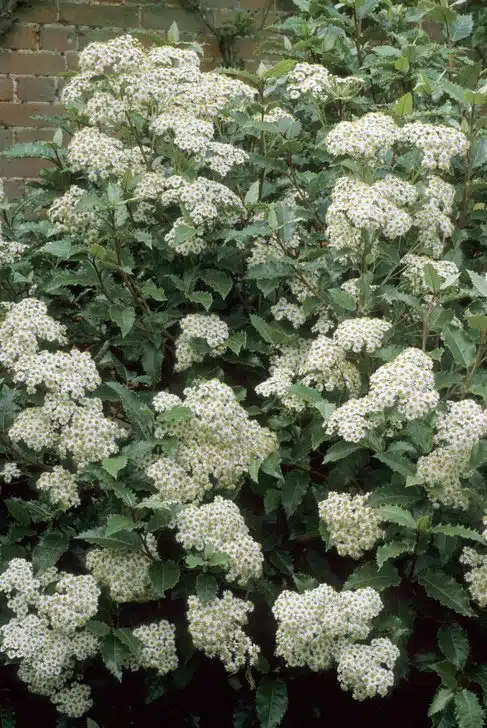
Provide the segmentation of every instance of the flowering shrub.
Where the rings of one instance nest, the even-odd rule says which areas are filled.
[[[47,697],[65,717],[103,716],[104,690],[115,680],[141,679],[149,700],[171,696],[211,661],[237,693],[233,725],[275,728],[293,708],[293,686],[303,674],[332,670],[341,688],[356,701],[385,696],[420,671],[432,677],[429,715],[434,728],[483,726],[486,672],[475,635],[483,633],[482,609],[487,605],[486,390],[487,279],[484,256],[486,209],[480,198],[487,157],[482,109],[487,97],[481,62],[475,62],[470,16],[447,6],[349,2],[341,9],[316,10],[302,0],[305,16],[286,20],[288,59],[255,74],[202,72],[194,48],[165,46],[146,49],[131,36],[89,45],[80,55],[80,68],[63,89],[72,136],[65,149],[59,137],[36,148],[56,165],[20,205],[5,204],[1,246],[2,320],[0,326],[1,410],[5,527],[2,537],[0,590],[6,597],[0,647],[30,691]],[[411,22],[442,21],[447,42],[435,45],[419,27],[418,46],[410,45]],[[381,30],[392,45],[376,45],[361,33]],[[26,220],[25,209],[48,212]]]

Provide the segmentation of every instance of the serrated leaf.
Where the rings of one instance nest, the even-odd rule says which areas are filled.
[[[109,309],[109,314],[112,321],[119,327],[123,337],[125,337],[130,331],[134,325],[136,316],[133,308],[126,306],[119,306],[116,304],[112,304]]]
[[[49,143],[39,141],[41,142],[32,142],[20,143],[13,145],[2,151],[0,156],[12,159],[17,158],[30,158],[55,159],[55,153]]]
[[[409,553],[414,552],[414,541],[391,541],[379,546],[376,552],[376,560],[379,571],[387,561],[398,557],[405,553]]]
[[[484,137],[476,139],[472,142],[471,157],[471,164],[473,169],[476,169],[484,165],[487,161],[487,137]]]
[[[39,543],[34,549],[32,553],[32,563],[35,569],[38,574],[55,565],[60,557],[67,549],[69,545],[69,537],[61,532],[48,532],[42,536]]]
[[[225,299],[232,288],[233,284],[233,280],[228,274],[223,271],[215,269],[207,269],[200,273],[200,278],[209,286],[214,290],[218,292],[223,299]]]
[[[133,427],[136,435],[142,439],[150,439],[152,428],[154,421],[154,415],[151,409],[140,401],[136,394],[127,388],[117,382],[107,382],[106,385],[116,393],[120,400],[125,413]]]
[[[131,629],[127,628],[118,628],[113,630],[113,634],[128,648],[130,652],[136,656],[139,656],[144,645],[133,633]]]
[[[412,93],[408,92],[398,99],[398,101],[393,105],[393,111],[396,115],[401,117],[406,116],[412,113],[413,109],[413,98]]]
[[[232,351],[238,356],[241,350],[246,347],[247,341],[247,336],[245,332],[234,332],[226,341],[227,348],[228,348]]]
[[[122,469],[126,467],[128,460],[126,457],[120,456],[118,457],[108,458],[102,461],[102,465],[103,469],[107,471],[113,478],[117,479],[118,474]]]
[[[288,696],[286,683],[282,679],[265,675],[260,681],[256,693],[256,710],[259,720],[261,728],[277,728],[281,723],[287,710],[288,702]]]
[[[76,538],[104,548],[115,550],[127,550],[137,552],[142,550],[140,538],[133,531],[120,531],[109,536],[100,529],[93,529],[80,533]]]
[[[345,589],[363,588],[369,586],[379,591],[399,584],[401,579],[397,570],[392,564],[385,563],[380,570],[375,562],[370,562],[360,566],[355,569],[346,581],[343,587]]]
[[[178,581],[179,581],[180,573],[178,565],[172,560],[166,561],[156,561],[151,564],[149,568],[149,577],[154,590],[162,598],[167,590],[173,588]]]
[[[137,523],[131,518],[126,516],[117,514],[113,514],[108,517],[105,535],[110,536],[121,531],[129,531],[134,529],[137,527]]]
[[[482,296],[487,297],[487,279],[473,271],[467,270],[467,272],[470,278],[472,283],[477,290]]]
[[[382,520],[395,523],[401,526],[414,530],[417,528],[416,521],[409,511],[397,505],[387,505],[376,509]]]
[[[440,687],[437,692],[432,701],[429,707],[428,716],[431,717],[439,712],[442,712],[448,705],[454,697],[454,693],[451,689],[447,688]]]
[[[212,294],[206,291],[198,291],[193,293],[188,296],[189,300],[195,303],[202,305],[207,312],[210,309],[213,302],[213,298]]]
[[[86,629],[95,635],[99,637],[103,637],[110,633],[111,629],[107,624],[98,620],[88,620],[85,625]]]
[[[259,199],[260,183],[261,181],[257,180],[251,184],[245,196],[244,201],[246,205],[253,205],[257,203]]]
[[[341,441],[329,447],[323,460],[323,464],[334,462],[342,459],[359,450],[363,449],[363,445]]]
[[[485,720],[485,714],[475,693],[466,689],[464,689],[455,695],[455,716],[458,724],[458,728],[483,728]]]
[[[101,651],[103,661],[108,670],[121,682],[122,677],[122,668],[123,664],[130,656],[127,648],[114,634],[110,633],[103,641]]]
[[[451,24],[450,29],[450,37],[453,42],[458,42],[458,41],[468,37],[473,33],[473,17],[470,13],[469,15],[458,15]]]
[[[405,457],[397,453],[383,452],[385,453],[376,453],[373,457],[389,467],[393,471],[398,473],[405,477],[407,477],[414,474],[415,468],[413,464]]]
[[[485,545],[485,540],[481,534],[473,529],[471,529],[460,524],[439,524],[439,525],[430,527],[429,529],[430,533],[441,534],[452,537],[458,537],[474,541],[483,545]]]
[[[158,348],[150,343],[145,345],[144,345],[142,357],[142,365],[145,372],[151,379],[154,384],[160,381],[161,377],[161,372],[164,356],[164,352],[162,348]]]
[[[417,574],[418,581],[424,588],[429,597],[437,601],[444,606],[449,608],[464,616],[473,616],[470,606],[468,594],[462,585],[453,578],[444,572],[436,569],[426,569]]]
[[[196,580],[197,595],[202,602],[209,602],[215,599],[218,591],[218,584],[216,578],[209,574],[199,574]]]
[[[469,642],[466,632],[457,624],[446,624],[439,629],[437,635],[438,645],[445,658],[455,665],[456,668],[460,670],[465,666],[469,653]]]
[[[293,471],[286,476],[284,484],[282,488],[282,503],[287,516],[289,518],[293,515],[302,501],[309,487],[309,477],[306,473],[298,471]]]
[[[189,420],[194,417],[194,413],[190,408],[183,405],[178,405],[165,411],[159,415],[159,420],[164,423],[168,424],[172,424]]]
[[[432,701],[429,707],[428,716],[431,717],[438,713],[443,711],[448,705],[454,697],[454,693],[451,689],[447,688],[440,687],[437,692]]]
[[[355,311],[357,307],[357,302],[355,298],[350,294],[340,289],[329,289],[327,293],[334,303],[341,308],[348,311]]]
[[[281,503],[281,491],[278,489],[270,488],[266,490],[264,497],[264,507],[266,515],[267,515],[273,512],[278,508]]]
[[[467,335],[462,329],[450,327],[443,330],[443,336],[445,344],[450,351],[456,363],[463,367],[468,369],[472,364],[475,358],[476,352],[476,344]]]

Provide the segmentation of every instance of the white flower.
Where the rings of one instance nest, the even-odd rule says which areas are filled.
[[[336,329],[333,335],[333,339],[343,350],[358,353],[364,351],[367,353],[372,353],[382,345],[385,334],[391,329],[392,324],[384,320],[364,317],[349,319],[341,323]]]
[[[452,158],[456,155],[465,156],[469,147],[469,143],[465,135],[455,128],[443,125],[435,125],[416,121],[405,125],[401,130],[401,141],[416,146],[423,152],[422,163],[423,167],[430,169],[438,168],[449,171]]]
[[[373,548],[378,540],[384,537],[385,533],[380,527],[381,520],[380,513],[367,505],[369,494],[352,496],[347,493],[341,493],[330,491],[326,499],[318,503],[319,515],[324,521],[329,532],[332,542],[341,556],[348,555],[355,559],[360,559],[365,552]]]

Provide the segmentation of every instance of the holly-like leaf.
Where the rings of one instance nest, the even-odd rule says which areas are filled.
[[[386,563],[379,569],[377,565],[373,561],[360,566],[354,570],[345,583],[343,588],[348,589],[363,588],[368,586],[380,591],[393,586],[397,586],[401,580],[398,571],[392,564]]]
[[[455,716],[458,724],[458,728],[483,728],[485,720],[485,714],[480,704],[478,697],[470,690],[464,689],[455,695]]]
[[[388,561],[396,558],[405,553],[410,553],[414,551],[414,540],[403,540],[401,541],[390,541],[378,547],[376,553],[376,560],[379,570]]]
[[[288,702],[288,696],[286,683],[282,679],[265,675],[260,681],[256,693],[256,710],[259,720],[261,728],[277,728],[281,723],[287,710]]]
[[[417,574],[418,581],[424,588],[429,597],[436,600],[444,606],[449,608],[464,616],[472,616],[473,614],[470,606],[468,594],[462,585],[455,580],[455,579],[439,569],[426,569]]]
[[[309,487],[309,477],[306,472],[294,471],[287,475],[281,492],[282,494],[282,503],[287,516],[289,518],[293,515],[302,501]]]
[[[131,330],[135,322],[136,315],[134,309],[130,307],[114,304],[112,304],[109,309],[109,314],[112,321],[119,327],[123,337],[125,337]]]
[[[209,574],[199,574],[196,581],[197,595],[202,602],[208,602],[213,600],[216,598],[218,590],[218,584],[216,578]]]
[[[133,531],[120,531],[111,535],[107,535],[102,529],[96,528],[80,533],[77,538],[101,547],[116,550],[141,551],[142,549],[140,538]]]
[[[127,465],[128,461],[127,457],[120,456],[118,457],[107,458],[102,461],[102,466],[113,478],[117,479],[118,473]]]
[[[384,521],[392,522],[404,527],[414,530],[416,530],[416,521],[409,511],[397,505],[387,505],[376,509]]]
[[[465,539],[474,541],[483,545],[485,545],[485,539],[480,533],[474,530],[460,524],[438,524],[440,525],[433,526],[429,528],[430,533],[438,534],[442,534],[447,536],[464,538]]]
[[[443,711],[449,704],[452,700],[454,696],[454,691],[448,688],[440,687],[434,697],[429,707],[428,713],[429,717],[431,717],[436,714]]]
[[[328,449],[323,461],[324,464],[337,461],[347,457],[357,451],[363,449],[363,446],[355,443],[350,443],[342,441],[333,445]]]
[[[112,632],[105,637],[103,641],[101,651],[103,661],[108,670],[121,682],[122,677],[122,667],[124,662],[129,658],[130,654],[128,649]]]
[[[439,647],[444,656],[460,670],[464,667],[469,654],[469,642],[466,632],[457,624],[452,623],[442,626],[438,631],[437,638]]]
[[[42,536],[38,544],[34,549],[32,555],[32,563],[35,569],[38,574],[55,565],[60,557],[67,549],[69,545],[69,537],[65,534],[58,531],[51,531]]]
[[[122,515],[117,514],[113,514],[108,517],[106,530],[105,535],[110,536],[117,532],[124,531],[130,531],[136,528],[137,524],[132,518]]]

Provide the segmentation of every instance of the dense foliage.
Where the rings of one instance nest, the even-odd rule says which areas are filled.
[[[194,48],[168,45],[146,49],[130,36],[88,46],[63,92],[67,112],[52,142],[13,147],[10,156],[39,154],[53,163],[22,201],[3,203],[3,236],[0,241],[2,316],[0,327],[2,487],[1,592],[5,597],[0,649],[20,680],[74,723],[88,712],[104,727],[121,723],[106,708],[121,699],[115,681],[167,708],[208,668],[217,687],[232,686],[234,726],[276,728],[294,708],[292,686],[310,674],[330,672],[353,701],[386,698],[403,682],[430,686],[429,722],[435,728],[480,728],[486,719],[487,659],[483,646],[487,600],[487,501],[484,483],[487,461],[487,308],[485,171],[487,167],[485,13],[478,5],[428,1],[414,3],[350,0],[341,4],[296,0],[299,13],[279,25],[272,48],[286,57],[271,68],[202,73]],[[321,720],[317,702],[301,707],[301,725]],[[199,725],[200,713],[177,713],[180,724]]]

